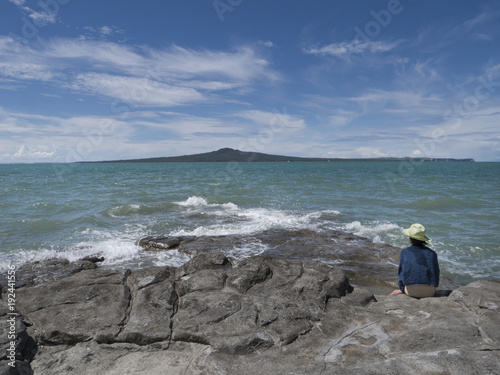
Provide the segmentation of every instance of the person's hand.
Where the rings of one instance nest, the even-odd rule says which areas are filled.
[[[393,291],[393,293],[392,291],[390,295],[393,296],[395,296],[403,293],[401,290],[397,289]]]

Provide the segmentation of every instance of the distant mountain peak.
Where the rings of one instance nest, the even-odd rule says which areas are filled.
[[[235,149],[229,148],[222,148],[214,152],[217,153],[221,153],[236,152],[240,152],[240,151]]]

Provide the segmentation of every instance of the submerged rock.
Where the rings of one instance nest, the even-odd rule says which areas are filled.
[[[72,374],[215,374],[247,375],[276,374],[497,374],[500,361],[500,339],[497,328],[500,324],[500,281],[479,281],[454,290],[449,297],[416,299],[405,296],[374,295],[365,289],[352,286],[342,269],[319,262],[271,256],[257,256],[235,261],[216,251],[196,255],[182,267],[154,267],[130,271],[124,270],[84,269],[59,279],[37,284],[27,284],[16,290],[16,307],[22,315],[19,328],[20,340],[26,339],[18,348],[19,360],[26,369],[39,375]],[[26,345],[30,340],[37,345]],[[0,363],[6,369],[3,357]]]

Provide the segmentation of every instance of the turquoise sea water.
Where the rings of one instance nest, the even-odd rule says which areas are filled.
[[[407,247],[408,240],[400,231],[415,222],[423,223],[433,241],[431,245],[438,253],[443,274],[463,283],[478,279],[500,279],[500,163],[336,162],[294,162],[290,163],[119,163],[87,164],[0,164],[0,269],[4,270],[10,264],[55,257],[73,260],[89,254],[103,254],[108,266],[125,266],[146,264],[167,264],[178,265],[188,260],[187,256],[176,252],[146,254],[134,242],[145,235],[211,235],[252,233],[272,228],[338,229],[399,247]],[[244,248],[232,249],[241,256],[257,254],[265,250],[260,243],[250,243]]]

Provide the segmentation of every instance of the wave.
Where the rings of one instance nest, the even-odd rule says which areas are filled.
[[[105,210],[104,215],[114,218],[131,216],[138,215],[149,215],[161,212],[165,212],[170,210],[173,204],[169,202],[163,202],[165,203],[154,204],[156,205],[134,204],[129,204],[118,206],[113,207]]]
[[[196,196],[192,196],[187,199],[187,200],[179,202],[175,202],[177,205],[187,207],[195,207],[193,208],[202,207],[218,207],[226,209],[235,210],[239,207],[235,204],[230,202],[221,204],[210,204],[205,200],[207,199],[200,197]]]
[[[106,213],[110,216],[112,217],[127,216],[139,213],[141,210],[142,205],[136,204],[126,204],[128,205],[114,207],[107,210]]]
[[[187,199],[187,200],[179,202],[174,202],[177,204],[181,206],[192,206],[196,207],[201,206],[208,206],[208,202],[204,198],[195,196],[192,196]]]
[[[376,221],[364,224],[359,221],[354,221],[349,223],[342,225],[340,229],[356,235],[362,237],[371,239],[375,243],[397,244],[404,236],[402,233],[402,228],[396,224],[387,222],[382,222]]]
[[[203,236],[232,235],[235,234],[248,234],[273,229],[314,229],[319,230],[324,223],[335,219],[340,213],[339,211],[329,210],[307,213],[303,213],[286,210],[282,210],[265,208],[241,208],[231,202],[210,204],[202,197],[193,196],[184,201],[175,203],[186,208],[191,211],[191,218],[194,210],[195,214],[206,219],[204,225],[199,225],[193,228],[185,228],[173,230],[169,234],[173,236],[182,236],[186,235]],[[209,220],[210,216],[214,220]]]
[[[102,232],[101,234],[92,233],[94,240],[85,241],[75,245],[61,248],[52,247],[50,248],[42,248],[35,250],[18,250],[12,253],[2,254],[2,258],[3,262],[0,266],[0,271],[5,271],[11,263],[17,266],[27,263],[43,261],[49,259],[63,259],[71,262],[76,261],[88,256],[96,256],[105,258],[102,267],[113,267],[138,268],[151,265],[162,266],[173,266],[177,267],[188,261],[190,257],[175,250],[164,252],[147,252],[135,244],[135,241],[130,238],[122,238],[115,234]],[[98,239],[99,236],[108,238],[104,238]]]

